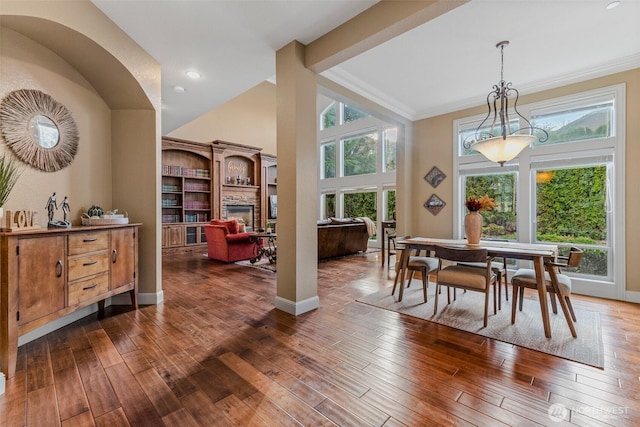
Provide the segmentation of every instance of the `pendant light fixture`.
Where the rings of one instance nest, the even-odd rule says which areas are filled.
[[[486,100],[488,109],[487,115],[477,128],[474,135],[464,141],[465,148],[478,151],[488,159],[503,166],[505,162],[512,160],[524,149],[538,138],[539,142],[545,142],[548,138],[548,133],[543,129],[534,126],[523,116],[517,111],[517,104],[519,97],[519,91],[512,87],[512,83],[504,81],[504,49],[510,41],[501,41],[496,46],[501,51],[501,76],[500,81],[487,96]],[[517,128],[512,132],[510,128],[509,109],[509,97],[514,97],[513,110],[519,118],[518,126],[523,121],[527,125]],[[490,116],[494,115],[490,126],[485,126]],[[540,137],[532,134],[534,130],[541,132]]]

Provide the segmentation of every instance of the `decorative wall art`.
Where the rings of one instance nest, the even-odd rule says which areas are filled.
[[[56,101],[50,96],[38,90],[21,89],[8,93],[0,104],[0,134],[8,146],[20,160],[38,169],[48,172],[55,172],[71,164],[77,152],[79,136],[74,119],[66,107]]]
[[[435,194],[432,194],[429,199],[425,202],[423,206],[430,212],[435,216],[446,206],[446,202],[445,202]]]
[[[435,165],[424,177],[425,180],[434,188],[436,188],[446,177],[446,175],[440,170]]]

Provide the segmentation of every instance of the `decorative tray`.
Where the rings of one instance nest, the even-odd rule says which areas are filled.
[[[127,214],[103,215],[99,217],[95,216],[90,217],[86,213],[82,213],[82,225],[85,226],[113,225],[120,224],[129,224],[129,219]]]

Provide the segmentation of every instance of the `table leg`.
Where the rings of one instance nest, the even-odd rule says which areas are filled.
[[[385,242],[386,238],[385,233],[386,228],[383,226],[381,228],[382,232],[381,241],[381,247],[382,263],[382,267],[384,267],[385,263]]]
[[[398,301],[402,301],[403,295],[405,275],[408,266],[408,262],[410,257],[409,255],[412,249],[410,244],[405,244],[403,250],[402,248],[402,253],[399,272],[398,272],[401,276],[399,292],[399,297]]]
[[[533,260],[536,276],[538,293],[542,317],[545,336],[551,339],[551,334],[547,296],[546,286],[544,274],[544,261],[542,256],[536,256]]]

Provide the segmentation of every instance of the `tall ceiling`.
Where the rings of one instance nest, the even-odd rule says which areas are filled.
[[[511,44],[504,50],[504,77],[523,93],[538,91],[617,72],[640,67],[640,0],[622,0],[618,7],[609,10],[605,7],[613,0],[473,0],[431,21],[324,72],[324,76],[410,120],[415,120],[482,104],[486,95],[500,79],[500,51],[494,47],[498,41],[509,40]],[[230,100],[263,81],[275,77],[275,52],[293,40],[307,44],[375,4],[372,0],[294,0],[282,1],[262,0],[250,1],[228,0],[91,0],[101,10],[162,65],[162,130],[165,135]],[[191,81],[184,73],[196,69],[203,77]],[[185,88],[182,94],[173,90],[177,85]]]

